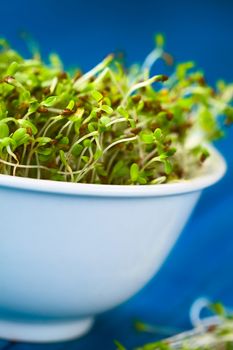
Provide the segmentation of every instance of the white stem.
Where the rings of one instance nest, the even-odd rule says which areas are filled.
[[[95,131],[90,133],[86,135],[85,135],[82,137],[72,145],[70,150],[69,153],[69,155],[72,151],[72,150],[74,147],[75,146],[80,143],[87,138],[91,137],[92,136],[98,135],[98,131]]]
[[[160,48],[156,48],[147,56],[142,66],[142,70],[143,72],[145,71],[150,72],[151,69],[155,62],[160,58],[161,58],[162,54],[163,54],[163,50]]]
[[[74,84],[74,88],[76,89],[80,87],[80,85],[81,85],[92,77],[96,75],[97,73],[101,71],[112,61],[113,57],[113,55],[108,55],[105,59],[92,69],[88,72],[79,78]]]
[[[135,140],[139,137],[138,136],[134,136],[134,137],[122,139],[116,141],[111,144],[106,148],[104,149],[103,154],[107,152],[107,151],[116,145],[122,143]]]

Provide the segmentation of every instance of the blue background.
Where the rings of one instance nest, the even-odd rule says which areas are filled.
[[[42,0],[38,1],[26,0],[12,1],[1,1],[0,34],[8,39],[18,49],[26,54],[26,48],[19,35],[23,31],[28,31],[39,42],[45,57],[52,50],[59,53],[67,66],[78,65],[85,69],[91,68],[107,54],[117,49],[127,51],[127,63],[142,61],[153,45],[153,34],[159,31],[167,35],[167,48],[179,61],[194,60],[205,70],[208,81],[212,83],[219,78],[233,82],[233,1],[228,0],[162,1],[149,0],[119,1]],[[215,300],[220,300],[233,307],[233,188],[232,184],[233,174],[233,129],[228,131],[228,138],[220,141],[217,145],[226,158],[229,166],[228,173],[222,181],[212,188],[206,190],[190,221],[158,275],[132,300],[118,308],[99,317],[93,330],[89,335],[75,342],[47,346],[16,344],[14,349],[63,349],[92,350],[100,349],[109,350],[114,349],[112,339],[118,339],[130,348],[146,341],[153,340],[153,336],[137,335],[132,326],[132,319],[136,317],[148,322],[185,328],[189,326],[188,314],[190,306],[196,297],[205,295]],[[0,348],[7,344],[3,341]]]

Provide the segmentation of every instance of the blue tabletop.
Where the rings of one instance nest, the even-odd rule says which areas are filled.
[[[80,63],[82,67],[89,68],[110,51],[116,48],[128,50],[128,61],[142,60],[153,44],[152,35],[157,31],[163,31],[167,35],[169,48],[179,60],[195,59],[204,68],[210,83],[220,77],[233,82],[233,66],[232,62],[233,48],[233,2],[229,0],[197,0],[193,3],[181,0],[177,1],[138,1],[112,2],[104,0],[86,2],[71,0],[62,1],[48,0],[32,1],[26,0],[12,1],[9,7],[7,2],[1,3],[1,34],[8,38],[20,49],[25,49],[16,34],[22,29],[32,33],[40,43],[45,55],[53,48],[60,53],[67,65]],[[233,130],[229,130],[227,139],[220,141],[217,145],[227,159],[228,173],[220,183],[205,191],[193,215],[174,248],[156,277],[137,295],[131,300],[118,308],[98,317],[92,331],[86,336],[73,342],[48,345],[10,344],[4,341],[0,341],[0,349],[11,348],[15,350],[64,349],[87,350],[114,350],[113,339],[117,339],[130,349],[147,341],[153,340],[155,336],[136,333],[132,325],[135,318],[154,324],[174,326],[183,329],[189,327],[189,309],[194,300],[202,295],[214,300],[220,300],[233,307]]]

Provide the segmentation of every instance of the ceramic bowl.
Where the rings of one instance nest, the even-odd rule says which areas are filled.
[[[159,185],[132,186],[76,184],[16,177],[0,175],[0,317],[0,338],[5,338],[23,341],[42,342],[66,340],[80,336],[88,331],[92,325],[94,316],[118,305],[127,300],[143,287],[155,274],[161,266],[181,232],[201,194],[202,190],[218,181],[223,175],[226,169],[225,161],[217,151],[212,149],[210,158],[205,164],[201,173],[191,180]]]

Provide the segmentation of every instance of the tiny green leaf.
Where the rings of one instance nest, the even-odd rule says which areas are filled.
[[[12,136],[12,138],[15,142],[17,147],[24,144],[27,144],[30,139],[30,135],[28,133],[27,135],[27,130],[24,128],[20,128],[16,130]]]
[[[73,146],[72,151],[72,155],[76,157],[80,155],[83,149],[83,146],[81,144],[77,144]]]
[[[26,129],[30,129],[33,135],[37,134],[38,130],[36,126],[29,120],[25,119],[22,119],[18,120],[19,125],[24,128]]]
[[[159,33],[155,35],[155,42],[157,47],[162,48],[164,47],[165,42],[165,38],[163,34]]]
[[[10,65],[7,70],[6,75],[11,76],[13,76],[17,71],[19,67],[19,64],[17,62],[13,61]]]
[[[154,132],[155,139],[158,141],[161,141],[162,136],[162,132],[160,128],[156,128]]]
[[[103,152],[101,149],[99,149],[95,152],[94,157],[94,159],[97,160],[102,156]]]
[[[101,108],[101,110],[107,113],[108,114],[112,114],[113,112],[113,110],[110,106],[106,105],[102,105]]]
[[[148,144],[153,144],[155,140],[154,134],[151,132],[142,132],[140,135],[141,140],[145,143]]]
[[[171,173],[173,168],[172,169],[172,165],[170,161],[166,160],[165,159],[164,164],[165,173],[168,175]]]
[[[200,113],[199,116],[199,121],[201,126],[205,131],[210,133],[215,129],[216,125],[215,120],[213,115],[207,108],[203,108]]]
[[[83,142],[84,147],[90,147],[92,143],[90,139],[85,139]]]
[[[139,184],[142,185],[148,184],[147,183],[147,181],[145,177],[141,176],[139,176],[138,179]]]
[[[186,75],[189,70],[193,68],[195,64],[193,63],[195,62],[184,62],[186,63],[181,63],[177,66],[176,71],[177,76],[180,80],[185,78]]]
[[[74,116],[70,117],[70,120],[75,121],[78,119],[76,118],[80,119],[83,115],[85,110],[83,109],[85,108],[77,108],[76,112],[75,112]],[[77,119],[74,119],[75,118]]]
[[[75,104],[74,100],[70,100],[70,101],[66,107],[66,109],[71,110],[73,110]]]
[[[91,92],[91,94],[94,99],[98,102],[100,102],[103,98],[103,96],[99,91],[95,90]]]
[[[86,164],[89,160],[89,157],[87,156],[82,156],[81,158]]]
[[[56,102],[57,98],[57,96],[51,96],[47,98],[42,102],[42,105],[46,106],[44,107],[49,107],[53,106]]]
[[[61,70],[63,69],[63,65],[61,60],[58,54],[54,53],[52,53],[49,55],[49,59],[53,67],[57,69]]]
[[[132,182],[136,182],[139,176],[139,168],[138,164],[134,163],[133,163],[130,168],[130,175]]]
[[[66,153],[62,150],[59,151],[60,159],[61,161],[64,166],[67,166],[67,162],[65,154]]]
[[[117,161],[113,168],[111,176],[112,175],[114,177],[122,177],[126,175],[128,175],[129,171],[128,167],[124,164],[123,160],[119,160],[118,163]]]
[[[126,350],[126,349],[119,341],[115,340],[114,339],[114,343],[116,346],[116,350]]]
[[[224,316],[226,313],[224,306],[221,304],[223,303],[218,302],[210,304],[209,308],[215,313],[220,316]]]
[[[109,117],[105,116],[104,116],[100,118],[100,120],[103,125],[107,125],[111,120]]]
[[[2,139],[9,136],[9,128],[7,124],[3,122],[0,121],[0,139]]]
[[[13,139],[9,137],[4,137],[6,138],[0,139],[0,148],[1,150],[6,147],[10,145],[14,145],[12,146],[16,147],[16,143]]]
[[[69,145],[69,138],[66,136],[62,137],[59,141],[59,144],[64,145]]]
[[[128,119],[129,115],[126,109],[125,109],[121,106],[120,105],[117,109],[118,113],[127,119]]]
[[[46,148],[39,148],[37,149],[37,153],[46,157],[47,158],[49,156],[53,153],[53,149],[52,148],[48,148],[48,147]]]
[[[47,137],[39,137],[35,139],[36,142],[40,144],[40,146],[42,146],[46,145],[46,144],[51,142],[52,140],[51,138]]]
[[[37,110],[39,106],[39,102],[37,101],[32,101],[32,103],[31,101],[28,109],[28,113],[29,115],[37,111]]]

